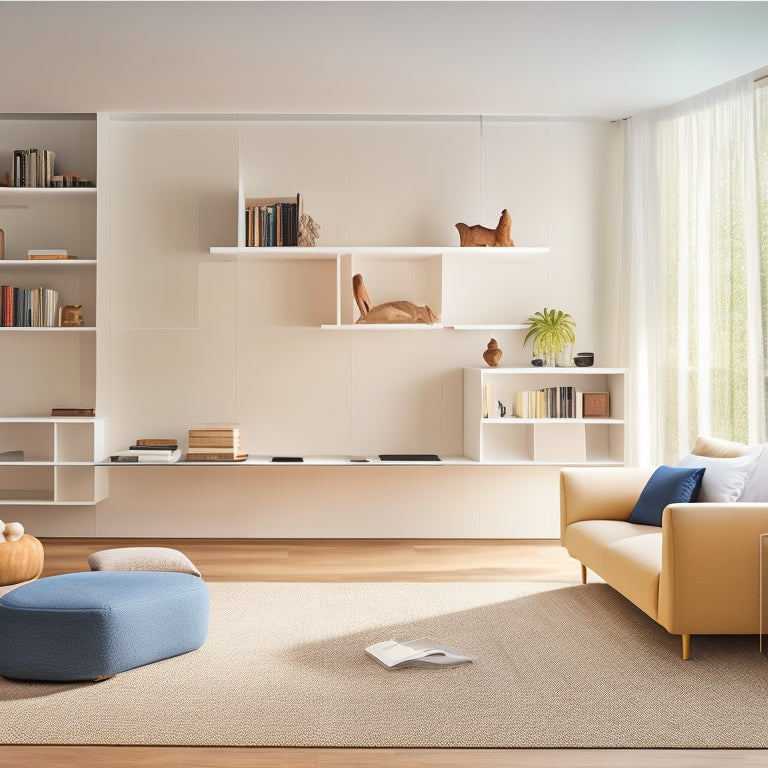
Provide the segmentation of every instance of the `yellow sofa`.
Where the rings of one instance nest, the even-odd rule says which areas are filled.
[[[671,633],[681,635],[683,659],[689,659],[691,636],[697,634],[759,634],[760,593],[759,550],[760,534],[768,532],[768,503],[737,501],[729,503],[675,503],[664,508],[661,527],[629,523],[628,519],[653,470],[621,467],[574,468],[561,469],[561,542],[570,555],[581,562],[583,583],[590,569]]]

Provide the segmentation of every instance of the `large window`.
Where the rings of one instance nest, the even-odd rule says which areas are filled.
[[[623,254],[625,294],[636,311],[629,317],[625,334],[636,392],[633,404],[637,463],[676,463],[700,434],[751,443],[766,441],[766,361],[768,357],[768,87],[743,78],[664,110],[630,119],[625,130],[625,245]]]

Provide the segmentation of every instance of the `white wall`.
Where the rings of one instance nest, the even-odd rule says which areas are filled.
[[[360,333],[321,330],[335,278],[322,263],[284,267],[204,261],[210,246],[236,244],[238,176],[248,196],[304,194],[305,208],[321,225],[319,245],[456,245],[456,221],[494,225],[502,208],[511,210],[516,245],[550,245],[550,253],[508,275],[487,274],[488,291],[508,280],[512,323],[547,305],[560,307],[576,317],[578,349],[594,350],[600,365],[616,364],[616,147],[615,126],[603,122],[494,119],[157,120],[113,117],[110,134],[110,388],[112,449],[122,449],[139,437],[168,436],[184,441],[191,424],[208,421],[240,421],[245,449],[258,454],[373,454],[404,451],[462,454],[462,366],[481,364],[488,331],[453,331]],[[24,509],[25,524],[38,535],[314,537],[557,537],[558,510],[557,467],[185,467],[111,468],[109,499],[93,507]],[[497,333],[505,365],[526,364],[531,357],[518,330]],[[483,281],[476,278],[472,302],[483,303]],[[398,297],[375,296],[376,285],[366,281],[374,303]]]

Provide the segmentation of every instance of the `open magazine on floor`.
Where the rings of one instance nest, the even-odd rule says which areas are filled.
[[[396,640],[392,639],[376,643],[365,648],[365,653],[387,669],[400,669],[410,667],[450,667],[474,662],[474,657],[451,649],[429,638],[420,638],[411,640]]]

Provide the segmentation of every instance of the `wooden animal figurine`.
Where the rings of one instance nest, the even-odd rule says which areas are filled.
[[[483,353],[483,357],[486,363],[491,367],[497,367],[503,351],[498,346],[497,341],[493,338],[491,338],[487,345],[487,349]]]
[[[511,228],[512,222],[510,214],[505,208],[501,214],[497,227],[492,229],[479,225],[470,226],[460,222],[455,225],[460,235],[460,247],[476,246],[509,247],[514,246],[514,242],[511,237]]]
[[[353,293],[361,316],[355,323],[366,324],[433,324],[440,319],[428,305],[418,306],[408,301],[395,301],[373,306],[364,284],[362,275],[356,274],[353,278]]]

